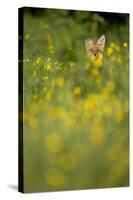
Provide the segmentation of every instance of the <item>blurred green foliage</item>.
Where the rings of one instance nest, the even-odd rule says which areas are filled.
[[[129,112],[128,106],[129,94],[129,28],[129,14],[124,14],[81,11],[28,8],[24,8],[24,32],[23,39],[24,45],[23,54],[24,104],[23,122],[24,136],[24,188],[25,192],[31,192],[95,188],[118,187],[128,185],[129,177]],[[106,43],[104,55],[104,60],[102,66],[97,62],[91,62],[86,54],[85,43],[85,39],[89,37],[95,40],[103,34],[106,36]]]

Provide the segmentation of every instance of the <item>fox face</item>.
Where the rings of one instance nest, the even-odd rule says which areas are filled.
[[[101,56],[103,56],[104,49],[105,43],[105,37],[103,34],[97,41],[95,44],[91,39],[89,39],[85,40],[85,43],[87,55],[97,57],[100,55]]]

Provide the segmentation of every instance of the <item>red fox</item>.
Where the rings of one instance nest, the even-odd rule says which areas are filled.
[[[90,70],[89,70],[91,74],[95,79],[98,83],[102,80],[100,79],[105,76],[105,72],[103,71],[105,71],[103,67],[103,56],[105,44],[105,37],[103,34],[97,41],[96,43],[94,42],[90,39],[85,40],[85,44],[87,55],[88,56],[89,56],[91,64]]]
[[[105,43],[105,37],[103,34],[97,41],[95,44],[91,39],[89,39],[85,40],[86,51],[88,56],[92,56],[97,57],[100,55],[101,56],[103,56],[104,49]]]

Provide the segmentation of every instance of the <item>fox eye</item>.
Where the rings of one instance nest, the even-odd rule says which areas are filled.
[[[93,49],[90,49],[90,52],[93,52]]]

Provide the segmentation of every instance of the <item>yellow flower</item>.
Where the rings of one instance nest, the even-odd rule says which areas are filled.
[[[56,85],[62,88],[64,85],[65,81],[63,77],[58,77],[56,80]]]
[[[98,103],[98,96],[96,95],[91,95],[93,96],[89,96],[85,102],[85,109],[89,111],[93,111],[96,107]]]
[[[36,60],[36,64],[40,64],[41,60],[41,57],[38,57]]]
[[[50,70],[52,66],[51,63],[48,63],[46,67],[47,71],[51,71]]]
[[[126,42],[124,42],[123,45],[124,47],[128,47],[128,43]]]
[[[102,55],[97,57],[92,57],[91,60],[94,65],[96,68],[100,68],[102,66],[103,56]]]
[[[47,181],[47,183],[51,186],[55,187],[56,188],[64,186],[65,183],[66,185],[66,178],[63,172],[60,170],[56,168],[52,168],[50,169],[46,172],[46,176],[45,177]]]
[[[111,56],[113,52],[113,48],[109,47],[107,49],[107,56]]]
[[[77,86],[73,89],[73,93],[78,96],[78,94],[79,96],[81,92],[81,88],[78,86]]]
[[[45,144],[47,148],[50,153],[56,153],[62,150],[64,143],[63,138],[61,134],[56,132],[52,132],[54,133],[50,133],[45,136],[44,141]]]

